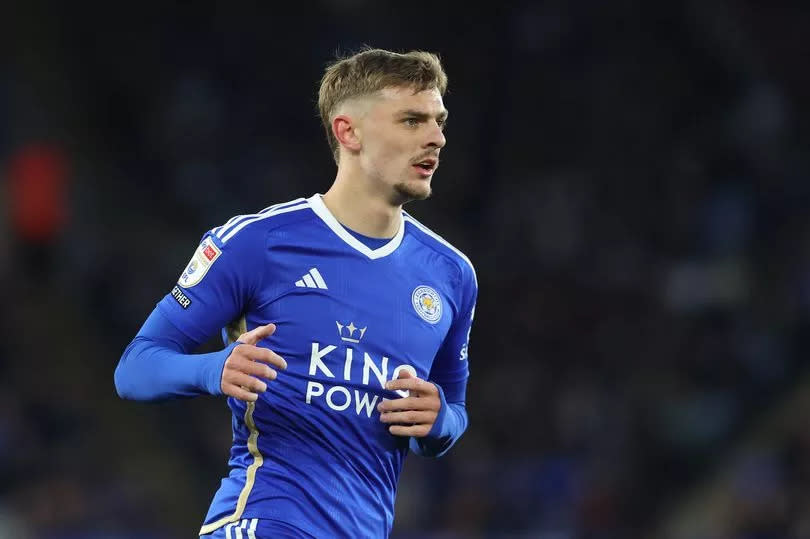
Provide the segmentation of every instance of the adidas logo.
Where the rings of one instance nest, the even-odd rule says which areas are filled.
[[[303,276],[301,280],[296,281],[295,284],[298,287],[316,288],[323,289],[328,289],[328,288],[317,268],[312,267],[308,273]]]

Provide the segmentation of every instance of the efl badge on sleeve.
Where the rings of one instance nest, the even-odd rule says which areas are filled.
[[[441,318],[442,312],[442,305],[440,296],[434,289],[428,286],[422,285],[416,288],[412,294],[412,303],[415,310],[419,316],[429,323],[434,324],[438,323]]]
[[[178,283],[181,287],[188,288],[192,287],[200,282],[211,266],[221,254],[221,251],[209,237],[204,239],[199,246],[179,278]]]

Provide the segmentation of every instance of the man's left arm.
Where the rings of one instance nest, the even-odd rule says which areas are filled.
[[[378,406],[381,421],[390,424],[389,431],[394,435],[411,436],[410,449],[421,456],[438,457],[444,455],[463,434],[469,424],[465,404],[467,380],[469,376],[468,357],[469,339],[477,297],[477,286],[474,271],[470,265],[468,273],[462,274],[460,288],[462,293],[457,312],[447,336],[434,361],[428,381],[419,379],[403,368],[398,379],[386,383],[386,390],[407,390],[410,394],[404,398],[384,401]]]

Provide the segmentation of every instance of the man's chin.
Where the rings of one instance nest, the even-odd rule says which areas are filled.
[[[419,183],[411,182],[403,182],[395,185],[395,190],[396,194],[400,200],[399,203],[402,204],[415,200],[424,200],[430,198],[432,191],[429,181],[420,181]]]

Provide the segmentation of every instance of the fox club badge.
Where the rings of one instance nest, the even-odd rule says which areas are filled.
[[[189,288],[194,286],[200,282],[211,266],[221,254],[221,251],[209,237],[204,239],[200,244],[186,267],[179,278],[178,283],[182,288]]]
[[[429,323],[434,324],[438,323],[442,315],[442,304],[440,295],[431,287],[424,285],[420,285],[412,292],[412,303],[415,310],[420,317]]]

